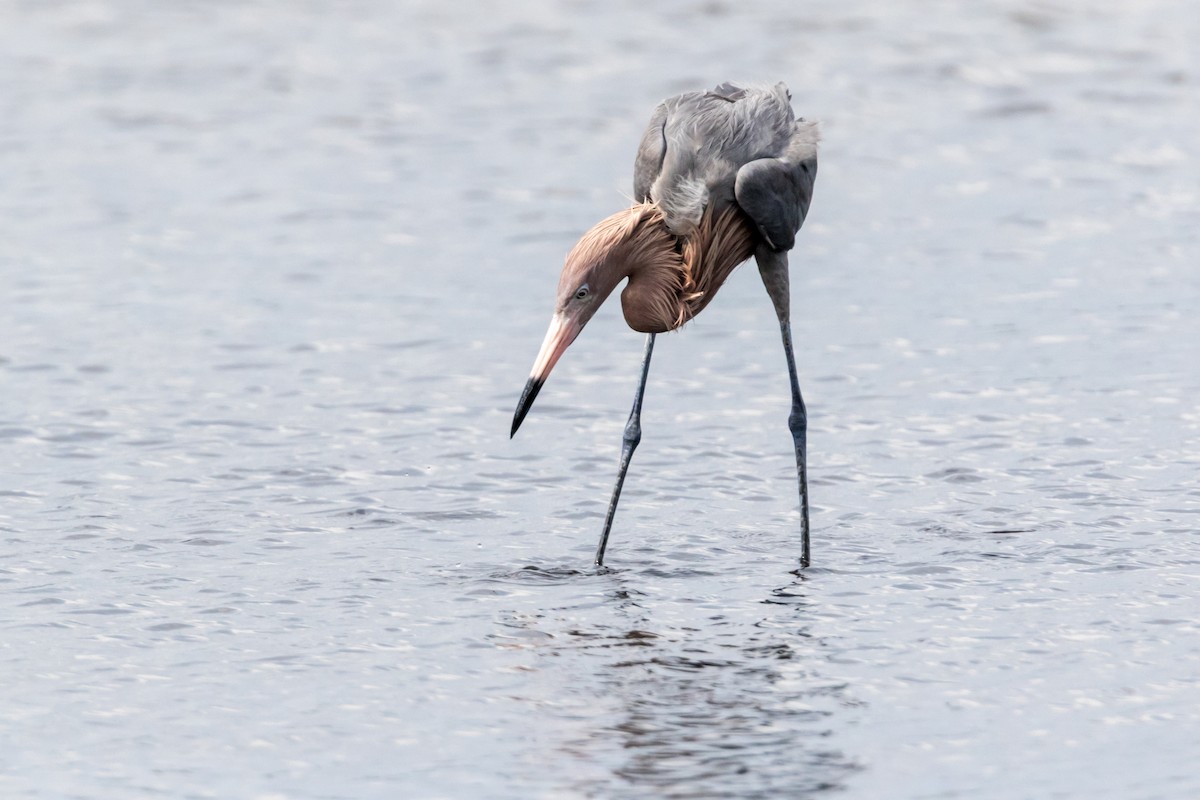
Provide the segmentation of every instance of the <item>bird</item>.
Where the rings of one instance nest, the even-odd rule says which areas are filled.
[[[790,322],[789,254],[809,210],[817,169],[818,123],[795,116],[787,84],[741,86],[726,81],[712,89],[685,93],[665,99],[656,107],[640,141],[634,161],[633,205],[606,218],[587,231],[567,254],[559,280],[553,317],[514,413],[510,437],[515,436],[555,364],[608,297],[626,280],[620,295],[624,318],[632,330],[647,334],[633,406],[623,434],[617,477],[593,562],[602,568],[615,513],[632,456],[641,439],[641,410],[656,334],[679,329],[707,307],[735,268],[753,256],[777,316],[789,378],[792,403],[788,421],[796,459],[801,511],[801,567],[810,564],[809,505],[807,478],[807,412],[798,382]]]

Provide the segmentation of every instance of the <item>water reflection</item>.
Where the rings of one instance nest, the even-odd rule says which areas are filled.
[[[557,698],[555,706],[590,706],[597,721],[560,746],[573,759],[603,765],[606,777],[581,779],[572,788],[583,795],[689,797],[721,796],[756,797],[806,796],[844,788],[846,777],[860,768],[853,757],[836,747],[835,729],[863,705],[852,696],[846,684],[821,674],[825,645],[811,633],[812,604],[800,573],[756,601],[703,611],[704,599],[668,601],[646,587],[649,576],[705,586],[708,580],[687,569],[607,569],[598,577],[559,568],[530,567],[504,578],[524,583],[593,582],[601,602],[586,604],[590,613],[602,609],[600,622],[576,605],[530,618],[513,609],[501,613],[504,641],[532,649],[545,668],[572,675],[571,698]],[[540,706],[540,714],[552,711],[538,698],[526,698]]]

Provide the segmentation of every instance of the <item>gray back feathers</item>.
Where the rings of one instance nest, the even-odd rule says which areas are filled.
[[[739,87],[727,82],[709,91],[681,94],[658,105],[642,138],[635,161],[633,194],[638,202],[653,202],[661,209],[670,232],[685,237],[696,231],[707,208],[718,214],[736,203],[751,219],[767,244],[778,251],[790,249],[809,206],[816,170],[818,131],[815,123],[796,119],[790,105],[790,94],[783,82],[771,87]]]

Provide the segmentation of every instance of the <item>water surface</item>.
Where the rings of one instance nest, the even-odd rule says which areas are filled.
[[[1194,731],[1199,728],[1200,328],[1197,14],[1189,3],[776,3],[525,3],[486,11],[448,3],[153,3],[0,3],[0,458],[0,626],[0,792],[11,798],[546,798],[595,797],[1188,798],[1200,794]],[[561,258],[582,230],[627,202],[633,147],[659,98],[729,79],[787,80],[799,113],[822,120],[825,138],[816,198],[792,259],[795,327],[810,424],[815,566],[800,573],[786,377],[771,308],[753,268],[738,271],[706,313],[679,335],[659,337],[637,451],[604,572],[590,567],[643,343],[606,307],[559,365],[515,441],[506,439],[512,411],[547,323]]]

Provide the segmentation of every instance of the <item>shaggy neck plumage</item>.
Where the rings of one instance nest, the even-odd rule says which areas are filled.
[[[615,214],[599,223],[584,236],[568,258],[569,263],[603,263],[614,287],[623,277],[629,280],[621,295],[624,316],[632,329],[648,333],[662,333],[682,326],[707,306],[733,269],[753,254],[755,243],[753,228],[743,213],[735,205],[715,214],[708,208],[694,232],[686,237],[676,237],[667,229],[662,212],[653,204],[644,203]]]

